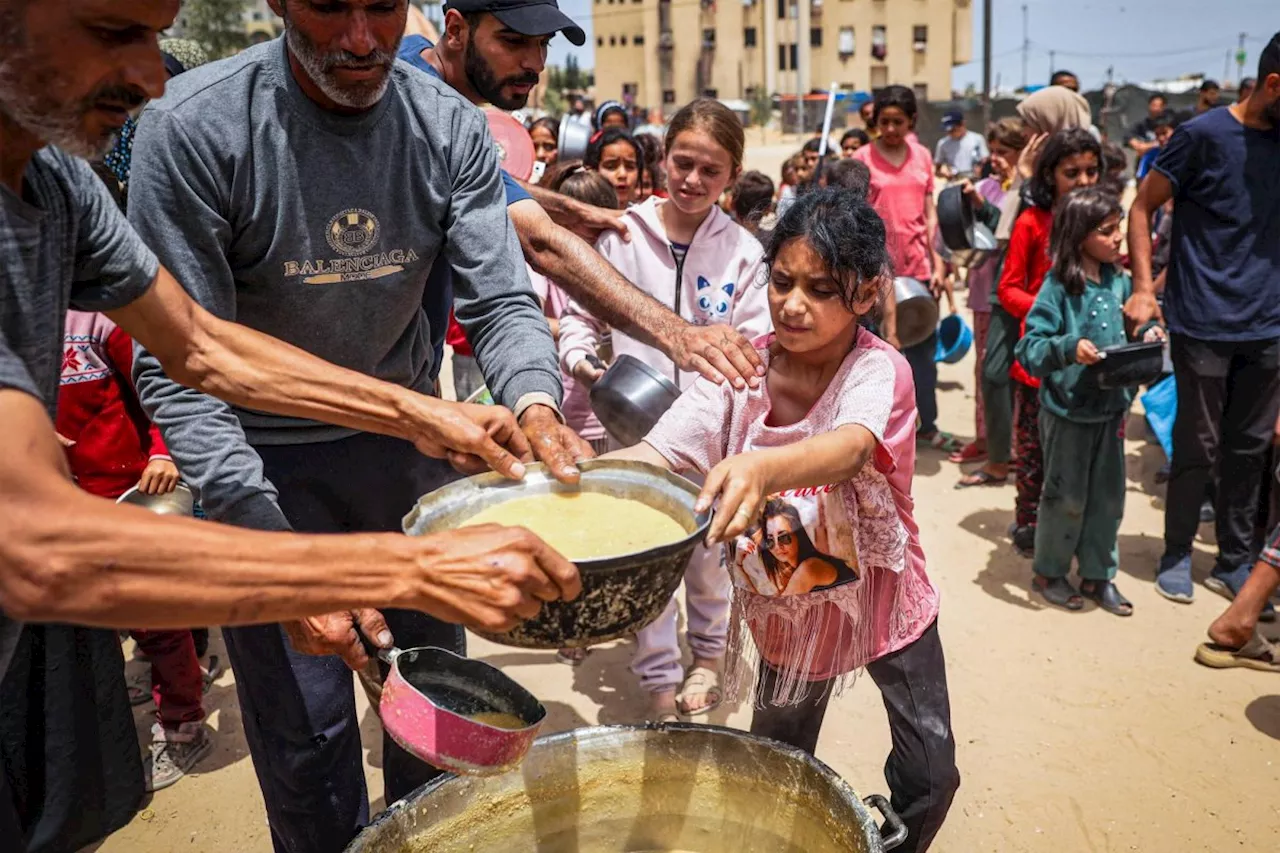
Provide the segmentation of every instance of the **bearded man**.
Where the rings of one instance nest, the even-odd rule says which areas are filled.
[[[535,453],[561,480],[577,480],[576,461],[591,451],[558,417],[561,381],[552,339],[528,280],[515,232],[507,215],[495,149],[482,114],[447,87],[394,60],[407,15],[405,0],[272,0],[285,22],[285,37],[174,79],[164,98],[149,105],[139,120],[131,173],[130,219],[145,240],[207,310],[271,334],[344,367],[429,394],[435,383],[444,318],[451,301],[475,348],[496,401],[512,410]],[[316,853],[342,850],[370,816],[351,672],[367,662],[352,625],[381,643],[466,650],[462,629],[417,611],[345,611],[301,622],[225,630],[246,732],[277,851]],[[401,518],[418,498],[458,476],[452,468],[398,439],[240,408],[179,386],[144,352],[135,371],[139,393],[184,476],[199,490],[206,514],[218,521],[257,529],[314,532],[399,530]],[[398,799],[438,774],[383,737],[386,802]],[[439,258],[452,274],[453,294],[432,286],[429,274]],[[469,471],[475,461],[454,455],[449,460]]]

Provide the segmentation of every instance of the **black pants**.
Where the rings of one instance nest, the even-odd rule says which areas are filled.
[[[918,429],[921,434],[930,434],[935,430],[938,411],[936,387],[938,373],[935,358],[937,346],[937,336],[935,332],[928,339],[914,346],[903,348],[902,353],[911,367],[915,389],[915,399],[920,422]]]
[[[918,853],[927,850],[943,823],[961,781],[955,762],[955,742],[952,730],[943,652],[936,622],[916,641],[903,649],[867,665],[867,670],[882,694],[890,724],[892,747],[885,764],[885,776],[891,792],[891,805],[905,823],[909,835],[899,851]],[[808,696],[797,705],[757,707],[749,731],[814,753],[830,694],[827,683],[815,682]],[[762,663],[756,696],[771,695],[778,672]]]
[[[294,651],[279,625],[224,629],[226,645],[234,671],[246,736],[266,805],[275,850],[279,853],[339,853],[370,819],[359,726],[356,716],[352,673],[337,656],[307,656]],[[279,490],[279,504],[292,526],[301,532],[400,531],[402,518],[420,496],[459,476],[445,463],[423,457],[409,443],[382,436],[362,434],[339,441],[308,445],[257,447],[268,478]],[[415,611],[385,610],[384,614],[399,647],[437,646],[465,654],[464,631]],[[413,758],[383,734],[383,763],[386,803],[393,803],[442,772]]]
[[[1173,433],[1173,455],[1167,499],[1165,527],[1166,554],[1189,554],[1199,525],[1199,509],[1217,464],[1216,529],[1219,549],[1218,568],[1229,571],[1252,563],[1256,556],[1255,528],[1261,487],[1280,406],[1280,341],[1210,342],[1175,334],[1171,336],[1171,352],[1178,395],[1178,407]]]

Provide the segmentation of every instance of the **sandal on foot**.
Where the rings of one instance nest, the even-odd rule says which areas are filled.
[[[585,660],[590,653],[590,648],[566,648],[558,649],[556,656],[556,660],[561,663],[573,667],[580,666]]]
[[[1047,602],[1071,611],[1080,611],[1083,607],[1083,599],[1079,592],[1064,578],[1038,578],[1045,583],[1037,583],[1035,578],[1031,583],[1032,591],[1039,593]]]
[[[695,716],[708,714],[721,704],[722,698],[720,675],[714,670],[703,667],[694,667],[687,674],[675,698],[677,708],[682,715]],[[690,707],[687,700],[695,696],[706,696],[711,700],[703,707],[695,709]]]
[[[1133,605],[1119,591],[1114,582],[1110,581],[1094,581],[1086,580],[1081,583],[1080,593],[1083,597],[1093,601],[1106,611],[1118,616],[1127,617],[1133,615]]]
[[[985,486],[996,486],[1005,484],[1008,479],[1008,474],[1002,477],[998,477],[983,469],[979,469],[959,480],[954,487],[957,489],[961,489]]]
[[[1256,632],[1244,646],[1234,649],[1211,641],[1200,644],[1195,651],[1194,660],[1204,666],[1221,669],[1232,668],[1243,668],[1266,672],[1280,673],[1280,649]]]
[[[152,701],[153,697],[151,686],[151,676],[149,671],[134,676],[127,681],[127,689],[130,705],[136,707]]]
[[[963,442],[952,434],[937,429],[931,436],[927,437],[917,434],[917,447],[929,447],[949,454],[962,450]]]
[[[971,442],[966,444],[959,450],[950,454],[949,461],[959,464],[978,462],[986,460],[988,454],[987,450],[978,448],[975,442]]]

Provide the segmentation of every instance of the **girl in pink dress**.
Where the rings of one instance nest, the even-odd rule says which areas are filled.
[[[800,197],[780,219],[766,251],[768,306],[775,331],[757,340],[768,374],[759,388],[740,390],[694,381],[641,444],[614,455],[706,477],[697,507],[720,503],[707,536],[724,544],[734,589],[726,688],[731,694],[741,682],[738,662],[755,662],[755,712],[751,731],[814,752],[829,698],[852,681],[857,670],[865,667],[883,694],[894,744],[885,766],[894,806],[909,828],[906,850],[924,851],[942,824],[958,784],[943,655],[937,626],[938,594],[928,577],[912,509],[916,416],[910,368],[900,353],[859,325],[876,313],[888,287],[884,224],[868,204],[850,192],[823,188]]]

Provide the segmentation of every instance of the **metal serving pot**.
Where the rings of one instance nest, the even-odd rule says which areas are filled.
[[[194,495],[186,485],[180,483],[168,494],[150,495],[139,491],[136,485],[117,498],[117,503],[139,506],[161,515],[192,516],[194,512]]]
[[[465,775],[489,775],[503,772],[518,764],[529,749],[547,713],[543,706],[530,692],[496,668],[478,660],[464,658],[442,648],[424,647],[404,650],[376,648],[358,631],[367,651],[383,660],[392,669],[382,685],[377,710],[387,732],[404,750],[431,765]],[[484,715],[507,715],[512,725],[503,727],[484,720]]]
[[[452,530],[484,509],[502,502],[539,493],[597,492],[638,501],[667,514],[687,530],[684,540],[626,555],[577,562],[583,589],[577,600],[546,602],[537,616],[502,634],[480,633],[488,639],[506,645],[542,649],[586,647],[632,634],[658,617],[678,587],[693,551],[705,536],[711,513],[694,513],[693,506],[700,490],[693,483],[658,467],[639,462],[616,460],[591,460],[580,464],[581,480],[575,487],[557,482],[540,463],[528,465],[524,480],[514,481],[493,472],[460,480],[424,496],[403,520],[404,532],[414,536]]]
[[[582,159],[585,154],[592,132],[591,127],[566,114],[560,121],[558,136],[558,162]]]
[[[679,387],[656,370],[633,356],[623,354],[618,356],[602,377],[592,386],[589,396],[593,411],[606,430],[623,446],[633,446],[644,438],[680,395]]]
[[[476,780],[446,776],[425,785],[384,812],[354,840],[345,853],[622,853],[677,850],[701,853],[881,853],[903,842],[907,830],[882,796],[862,798],[829,768],[801,750],[736,730],[689,724],[653,724],[580,729],[537,739],[518,772]],[[868,805],[885,815],[885,829],[878,827]]]
[[[924,283],[909,277],[899,277],[894,279],[894,286],[896,301],[896,332],[900,345],[905,348],[919,344],[926,340],[934,333],[939,321],[939,310],[937,302],[928,288]]]

